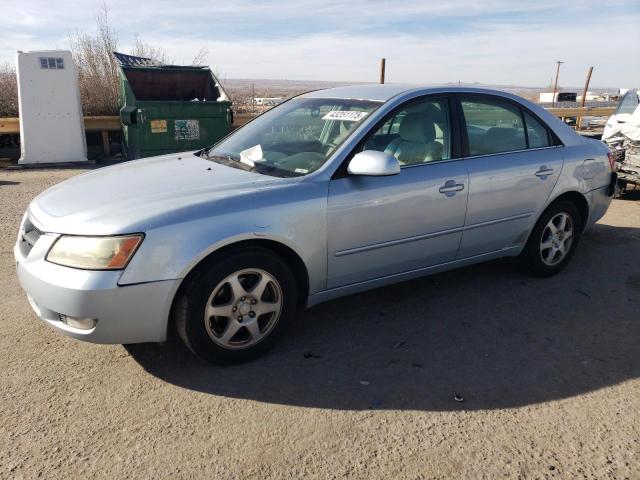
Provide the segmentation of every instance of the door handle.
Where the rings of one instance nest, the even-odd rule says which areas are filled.
[[[451,196],[455,195],[455,192],[462,191],[464,188],[464,184],[456,183],[456,180],[448,180],[444,185],[439,188],[439,192],[444,194],[447,196]]]
[[[546,177],[550,175],[554,172],[554,168],[549,168],[543,165],[544,166],[541,166],[539,170],[534,173],[538,177]]]

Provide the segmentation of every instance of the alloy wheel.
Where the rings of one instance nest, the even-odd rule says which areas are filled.
[[[204,314],[204,320],[207,333],[213,341],[224,348],[231,349],[244,349],[252,346],[259,342],[271,332],[279,319],[283,305],[282,290],[276,278],[264,270],[256,269],[243,269],[228,276],[216,285],[207,301]]]
[[[551,218],[543,230],[540,245],[540,253],[542,261],[549,266],[554,266],[562,261],[570,250],[573,239],[574,231],[572,219],[570,215],[564,212],[560,212]]]

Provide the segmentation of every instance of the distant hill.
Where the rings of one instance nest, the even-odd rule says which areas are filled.
[[[236,110],[240,112],[251,108],[252,92],[254,97],[279,97],[288,98],[309,91],[348,85],[361,85],[374,82],[354,82],[294,80],[278,79],[226,79],[221,81],[223,86],[234,102]],[[435,84],[424,83],[430,86],[454,86],[490,88],[507,91],[531,100],[537,102],[541,92],[549,91],[549,87],[539,87],[508,85],[496,85],[477,83],[467,83],[450,82]],[[592,93],[616,93],[618,89],[589,88]],[[561,91],[581,92],[583,87],[561,87]]]

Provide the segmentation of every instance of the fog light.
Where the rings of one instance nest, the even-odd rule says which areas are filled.
[[[88,330],[93,329],[97,323],[97,319],[89,318],[81,318],[63,315],[64,314],[60,314],[59,317],[61,321],[70,327],[79,329]]]

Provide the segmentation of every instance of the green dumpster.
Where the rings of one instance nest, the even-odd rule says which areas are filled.
[[[230,132],[233,116],[230,100],[213,74],[208,67],[164,65],[148,58],[132,56],[113,52],[120,65],[120,91],[119,96],[120,116],[123,134],[123,151],[128,159],[133,159],[183,151],[194,150],[214,144]]]

